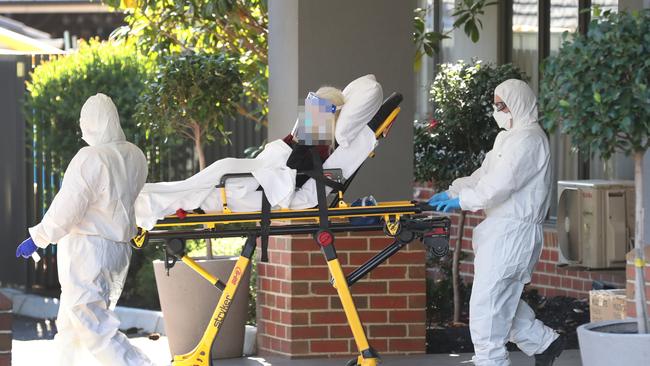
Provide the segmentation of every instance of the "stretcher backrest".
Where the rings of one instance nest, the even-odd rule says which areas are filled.
[[[383,102],[379,110],[367,125],[374,131],[377,138],[386,137],[400,110],[399,106],[403,99],[403,97],[401,93],[394,92]]]
[[[400,109],[399,105],[402,101],[403,97],[401,93],[394,92],[384,101],[379,109],[367,125],[374,132],[377,139],[386,138],[389,131],[395,121]],[[337,194],[332,202],[331,201],[330,207],[337,207],[342,195],[350,185],[363,165],[362,165],[343,183],[343,187],[340,191],[341,194]]]

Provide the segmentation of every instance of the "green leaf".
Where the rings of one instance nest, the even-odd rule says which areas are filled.
[[[593,8],[593,16],[596,18],[600,17],[601,15],[602,10],[600,6],[596,5],[594,5]]]
[[[414,26],[416,30],[417,33],[423,33],[425,28],[425,24],[422,18],[418,17],[414,18]]]
[[[457,28],[464,25],[465,26],[467,26],[466,23],[472,14],[467,13],[456,19],[452,26],[455,28]]]
[[[601,94],[597,92],[594,92],[593,97],[594,101],[599,104],[601,103]]]

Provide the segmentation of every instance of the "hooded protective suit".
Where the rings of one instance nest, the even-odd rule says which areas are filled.
[[[98,94],[88,99],[81,110],[80,121],[82,136],[89,146],[81,149],[74,157],[66,170],[61,188],[51,204],[41,223],[29,229],[31,235],[36,245],[43,248],[52,243],[57,243],[58,272],[62,290],[57,323],[58,333],[56,337],[61,354],[58,360],[58,365],[109,365],[113,366],[130,365],[151,365],[150,361],[137,349],[131,346],[127,338],[117,329],[120,323],[113,310],[122,291],[131,256],[131,249],[128,242],[136,233],[134,202],[147,177],[147,162],[141,150],[126,140],[120,125],[118,112],[110,98],[102,94]]]
[[[511,119],[504,124],[506,129],[497,135],[493,148],[487,155],[480,168],[470,176],[454,180],[448,191],[449,197],[459,197],[462,210],[474,211],[484,210],[486,217],[473,231],[474,268],[475,272],[470,303],[470,330],[475,349],[474,364],[479,365],[510,365],[505,343],[510,340],[529,356],[543,352],[559,335],[535,318],[533,310],[520,299],[524,285],[529,282],[535,265],[541,253],[543,242],[542,224],[549,207],[550,172],[548,139],[537,121],[536,96],[524,81],[510,79],[497,86],[494,93],[503,100],[510,111]]]

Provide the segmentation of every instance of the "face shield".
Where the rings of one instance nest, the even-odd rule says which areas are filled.
[[[304,114],[300,116],[293,134],[300,144],[311,146],[327,146],[334,147],[335,133],[335,118],[336,106],[328,100],[323,98],[318,97],[315,93],[310,92],[305,100],[305,109]]]

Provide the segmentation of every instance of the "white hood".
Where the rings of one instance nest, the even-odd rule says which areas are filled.
[[[124,133],[120,125],[119,115],[115,106],[111,98],[103,94],[99,93],[87,99],[81,110],[80,117],[80,125],[82,133],[82,139],[91,146],[95,146],[115,142],[126,141]]]
[[[495,89],[495,95],[499,96],[504,102],[512,115],[512,127],[506,129],[518,129],[536,123],[538,119],[537,104],[537,100],[535,94],[525,81],[515,79],[509,79],[498,85]]]

